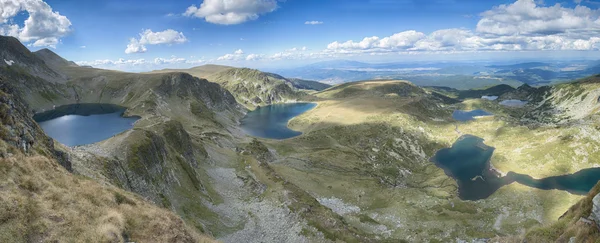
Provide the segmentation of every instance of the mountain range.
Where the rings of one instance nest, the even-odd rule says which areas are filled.
[[[211,65],[185,69],[131,73],[80,66],[47,49],[31,52],[14,37],[0,37],[0,129],[0,242],[81,242],[92,241],[115,242],[354,242],[446,242],[450,241],[533,242],[592,242],[600,237],[596,227],[599,184],[585,196],[558,190],[542,190],[515,183],[502,187],[488,198],[472,201],[459,199],[458,182],[429,160],[441,149],[450,147],[463,134],[474,134],[496,149],[489,162],[500,174],[514,171],[538,178],[567,174],[594,167],[600,157],[600,135],[597,112],[600,108],[600,76],[593,75],[594,65],[568,74],[583,77],[545,87],[547,74],[539,71],[555,64],[531,63],[514,66],[471,66],[441,65],[423,68],[420,64],[368,64],[344,61],[314,64],[296,72],[308,75],[296,76],[291,70],[277,74],[253,69]],[[140,117],[133,128],[98,143],[68,148],[48,137],[32,118],[37,113],[66,105],[84,103],[119,105],[126,108],[124,115]],[[292,119],[287,125],[304,133],[300,136],[283,140],[252,138],[238,127],[243,116],[260,106],[298,101],[316,102],[317,107]],[[451,117],[454,110],[484,109],[495,115],[459,123]],[[371,75],[390,71],[358,71],[363,68],[384,69],[404,69],[406,80]],[[528,77],[542,80],[534,83],[516,80],[515,70],[522,70]],[[528,102],[522,107],[503,106],[500,102],[515,99]],[[313,80],[344,80],[343,84],[333,86],[297,78]],[[503,69],[512,70],[499,81]],[[498,96],[496,100],[481,99],[482,96]]]

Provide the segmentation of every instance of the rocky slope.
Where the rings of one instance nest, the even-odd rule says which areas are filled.
[[[239,103],[251,108],[275,103],[290,102],[297,101],[306,95],[300,92],[286,79],[278,75],[267,73],[252,69],[244,68],[236,68],[218,72],[206,78],[210,81],[220,84],[234,95]]]
[[[14,37],[10,37],[0,36],[0,70],[5,69],[10,69],[14,72],[22,74],[26,74],[46,80],[54,83],[59,82],[65,82],[65,77],[45,65],[44,61],[35,54],[31,52]]]
[[[94,181],[71,173],[72,167],[68,155],[56,149],[52,140],[45,136],[43,132],[31,118],[32,114],[20,96],[14,93],[15,88],[0,75],[0,105],[2,122],[0,144],[0,185],[0,242],[48,242],[57,241],[138,242],[213,242],[210,238],[200,235],[190,228],[176,215],[164,209],[159,208],[138,196],[109,185],[101,185]]]
[[[305,98],[284,77],[249,69],[228,68],[212,73],[208,80],[180,72],[170,72],[137,74],[58,64],[56,69],[67,78],[64,83],[47,81],[42,78],[8,69],[2,72],[21,79],[5,82],[15,87],[10,91],[31,107],[20,109],[27,113],[11,120],[27,121],[31,110],[42,110],[57,104],[90,103],[105,103],[127,107],[126,115],[141,116],[133,129],[96,144],[77,147],[67,147],[37,138],[45,135],[30,121],[24,130],[17,126],[5,126],[6,144],[12,144],[0,153],[20,159],[25,150],[32,154],[23,167],[14,166],[0,167],[0,171],[18,179],[0,182],[11,184],[10,193],[0,194],[12,211],[23,212],[28,211],[10,203],[34,195],[41,200],[55,200],[37,214],[47,218],[27,228],[27,232],[46,232],[53,221],[61,225],[42,239],[85,241],[86,237],[108,236],[118,240],[168,241],[173,238],[143,238],[156,236],[149,231],[158,233],[163,237],[181,237],[171,241],[199,240],[192,231],[205,232],[225,242],[433,242],[488,240],[497,236],[522,235],[524,230],[554,223],[561,214],[582,197],[562,191],[543,191],[514,184],[501,188],[489,198],[477,201],[464,201],[458,198],[456,182],[428,160],[438,150],[449,146],[463,133],[485,138],[485,143],[496,148],[490,163],[499,170],[525,173],[537,178],[573,172],[592,166],[600,150],[600,134],[594,126],[594,108],[586,109],[584,119],[568,118],[591,123],[566,123],[530,128],[525,115],[538,110],[536,104],[552,104],[552,115],[574,117],[559,104],[587,104],[583,94],[594,95],[596,83],[591,81],[569,86],[538,89],[502,87],[485,92],[529,99],[531,104],[522,108],[503,107],[494,101],[453,96],[453,90],[424,89],[405,81],[370,81],[345,84],[314,93],[316,108],[290,121],[289,126],[305,135],[281,141],[248,138],[238,129],[238,122],[248,107]],[[496,115],[464,123],[454,121],[451,117],[453,110],[483,108]],[[68,234],[69,222],[83,222],[79,217],[99,219],[90,227],[104,230],[80,229],[83,239]],[[61,205],[82,205],[77,215],[64,213],[59,220],[49,211]],[[63,160],[66,156],[76,177],[54,164],[48,167],[46,161]],[[179,218],[171,218],[165,208],[175,212],[194,230],[188,230]],[[35,54],[41,69],[49,68],[47,62]],[[39,184],[28,182],[27,177],[44,179]],[[0,233],[17,231],[10,227],[0,229]],[[18,217],[11,214],[0,215],[0,219]],[[51,99],[44,98],[43,91],[51,92]],[[35,241],[40,234],[27,233]],[[25,223],[14,223],[20,231]],[[151,206],[143,200],[148,200],[162,209]],[[84,186],[73,189],[70,182]],[[27,164],[44,165],[33,169]],[[581,93],[573,87],[585,87]],[[52,178],[67,178],[55,182]]]
[[[32,53],[37,56],[42,60],[43,60],[45,64],[57,73],[61,73],[61,69],[64,67],[73,66],[78,66],[75,62],[69,61],[61,57],[52,51],[46,48],[45,48]]]

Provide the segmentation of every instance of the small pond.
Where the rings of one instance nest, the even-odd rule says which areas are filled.
[[[273,139],[285,139],[301,135],[303,133],[292,130],[287,127],[289,120],[303,113],[316,107],[316,103],[289,103],[287,104],[277,104],[256,108],[255,110],[248,112],[246,116],[241,121],[240,127],[249,135],[257,137]]]
[[[75,146],[96,143],[107,139],[129,129],[133,128],[134,124],[139,118],[135,117],[122,117],[126,108],[108,104],[75,104],[57,107],[55,109],[36,114],[34,118],[46,134],[59,142],[68,146]]]

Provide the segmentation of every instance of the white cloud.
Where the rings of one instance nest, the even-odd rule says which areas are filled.
[[[126,54],[137,53],[143,53],[147,51],[147,48],[136,39],[131,37],[130,42],[127,46],[125,52]]]
[[[146,71],[156,69],[160,69],[169,67],[188,68],[192,66],[206,63],[206,61],[202,59],[189,59],[181,58],[174,56],[169,57],[171,58],[155,58],[154,60],[138,59],[125,59],[121,58],[116,60],[105,59],[89,61],[81,61],[75,62],[79,65],[86,66],[92,66],[98,68],[114,69],[123,70],[141,70]]]
[[[307,21],[306,20],[305,25],[319,25],[324,23],[322,21],[318,21],[312,20],[314,21]]]
[[[593,29],[597,31],[600,27],[600,11],[591,9],[584,6],[577,6],[574,8],[564,8],[559,3],[549,7],[545,7],[535,3],[533,0],[519,0],[511,4],[504,4],[496,7],[481,14],[482,18],[477,25],[477,31],[484,34],[499,35],[546,35],[559,34],[571,32],[585,31],[589,29]]]
[[[157,64],[166,64],[181,63],[185,63],[186,61],[186,59],[184,58],[179,58],[172,56],[174,57],[168,58],[170,59],[159,58],[155,58],[154,63]]]
[[[258,19],[259,15],[268,13],[276,10],[278,6],[277,0],[204,0],[202,4],[198,7],[195,5],[188,7],[183,16],[202,18],[211,23],[227,25],[239,24],[248,21]]]
[[[62,15],[58,12],[53,10],[47,3],[41,0],[0,0],[0,35],[7,35],[16,37],[23,42],[29,42],[34,41],[33,46],[45,46],[56,47],[56,44],[60,43],[59,39],[70,33],[71,22],[67,17]],[[16,15],[24,11],[29,14],[28,18],[23,22],[22,26],[14,23]]]
[[[427,34],[413,30],[405,31],[383,38],[376,36],[366,37],[359,41],[350,40],[343,42],[335,41],[329,44],[322,53],[326,54],[345,55],[404,53],[442,52],[447,53],[481,51],[533,51],[556,50],[600,50],[600,10],[595,10],[579,5],[573,8],[567,8],[558,4],[548,7],[530,0],[519,0],[511,4],[498,6],[483,12],[475,30],[463,29],[443,29]]]
[[[52,37],[48,37],[50,38],[45,38],[36,40],[34,43],[30,44],[31,46],[38,47],[49,47],[56,48],[56,45],[60,42],[58,38]]]
[[[242,49],[238,49],[232,53],[229,53],[224,55],[217,58],[217,61],[236,61],[246,59],[247,61],[249,56],[252,60],[258,60],[260,57],[260,55],[253,54],[249,54],[249,55],[245,57],[244,55],[244,51]]]
[[[263,54],[249,54],[246,58],[247,61],[254,61],[261,60],[265,57],[264,56]]]
[[[134,53],[142,53],[148,51],[145,45],[149,45],[168,44],[168,45],[175,44],[180,44],[184,43],[188,41],[184,34],[182,32],[178,32],[172,29],[168,29],[160,32],[154,32],[148,29],[139,34],[140,38],[139,39],[131,38],[129,43],[126,48],[125,53],[129,54]]]
[[[80,46],[81,50],[82,49],[88,48],[84,45]]]

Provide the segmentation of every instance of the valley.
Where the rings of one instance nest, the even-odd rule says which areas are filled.
[[[3,119],[1,172],[12,180],[2,181],[0,200],[10,203],[13,197],[50,205],[26,220],[7,212],[1,215],[0,236],[9,238],[22,232],[19,227],[26,227],[29,239],[74,241],[92,239],[98,231],[72,238],[53,225],[80,219],[62,209],[53,215],[54,202],[89,202],[80,211],[91,212],[88,221],[107,222],[100,234],[111,240],[157,241],[159,235],[186,242],[210,241],[237,242],[433,242],[524,239],[533,242],[555,241],[560,237],[598,237],[598,232],[585,225],[579,227],[591,231],[585,234],[568,227],[567,221],[590,216],[590,199],[600,190],[598,185],[586,196],[590,183],[575,193],[554,189],[542,179],[585,171],[596,175],[600,153],[600,134],[597,111],[600,107],[600,77],[593,76],[558,85],[534,87],[527,85],[512,87],[503,83],[478,89],[458,89],[435,86],[417,86],[409,80],[368,80],[331,86],[246,68],[212,66],[141,73],[130,73],[78,66],[47,50],[31,53],[14,38],[0,37],[3,46],[0,57],[15,62],[10,65],[0,64],[0,78],[6,98],[2,99]],[[78,115],[114,114],[122,106],[117,115],[136,118],[134,124],[97,141],[69,144],[49,139],[43,122]],[[481,149],[481,154],[466,153],[470,160],[453,157],[451,161],[436,160],[436,152],[453,154],[459,142]],[[163,229],[182,229],[176,232],[154,232],[139,223],[156,214],[166,215]],[[515,179],[521,183],[497,181],[506,176],[514,177],[515,173],[532,177]],[[73,188],[83,190],[89,187],[95,192],[77,191],[60,198],[56,195]],[[481,111],[459,119],[455,111]],[[440,169],[433,160],[456,168]],[[510,100],[527,101],[516,105],[502,104]],[[84,104],[96,104],[94,108],[76,110]],[[544,234],[548,227],[561,234]]]

